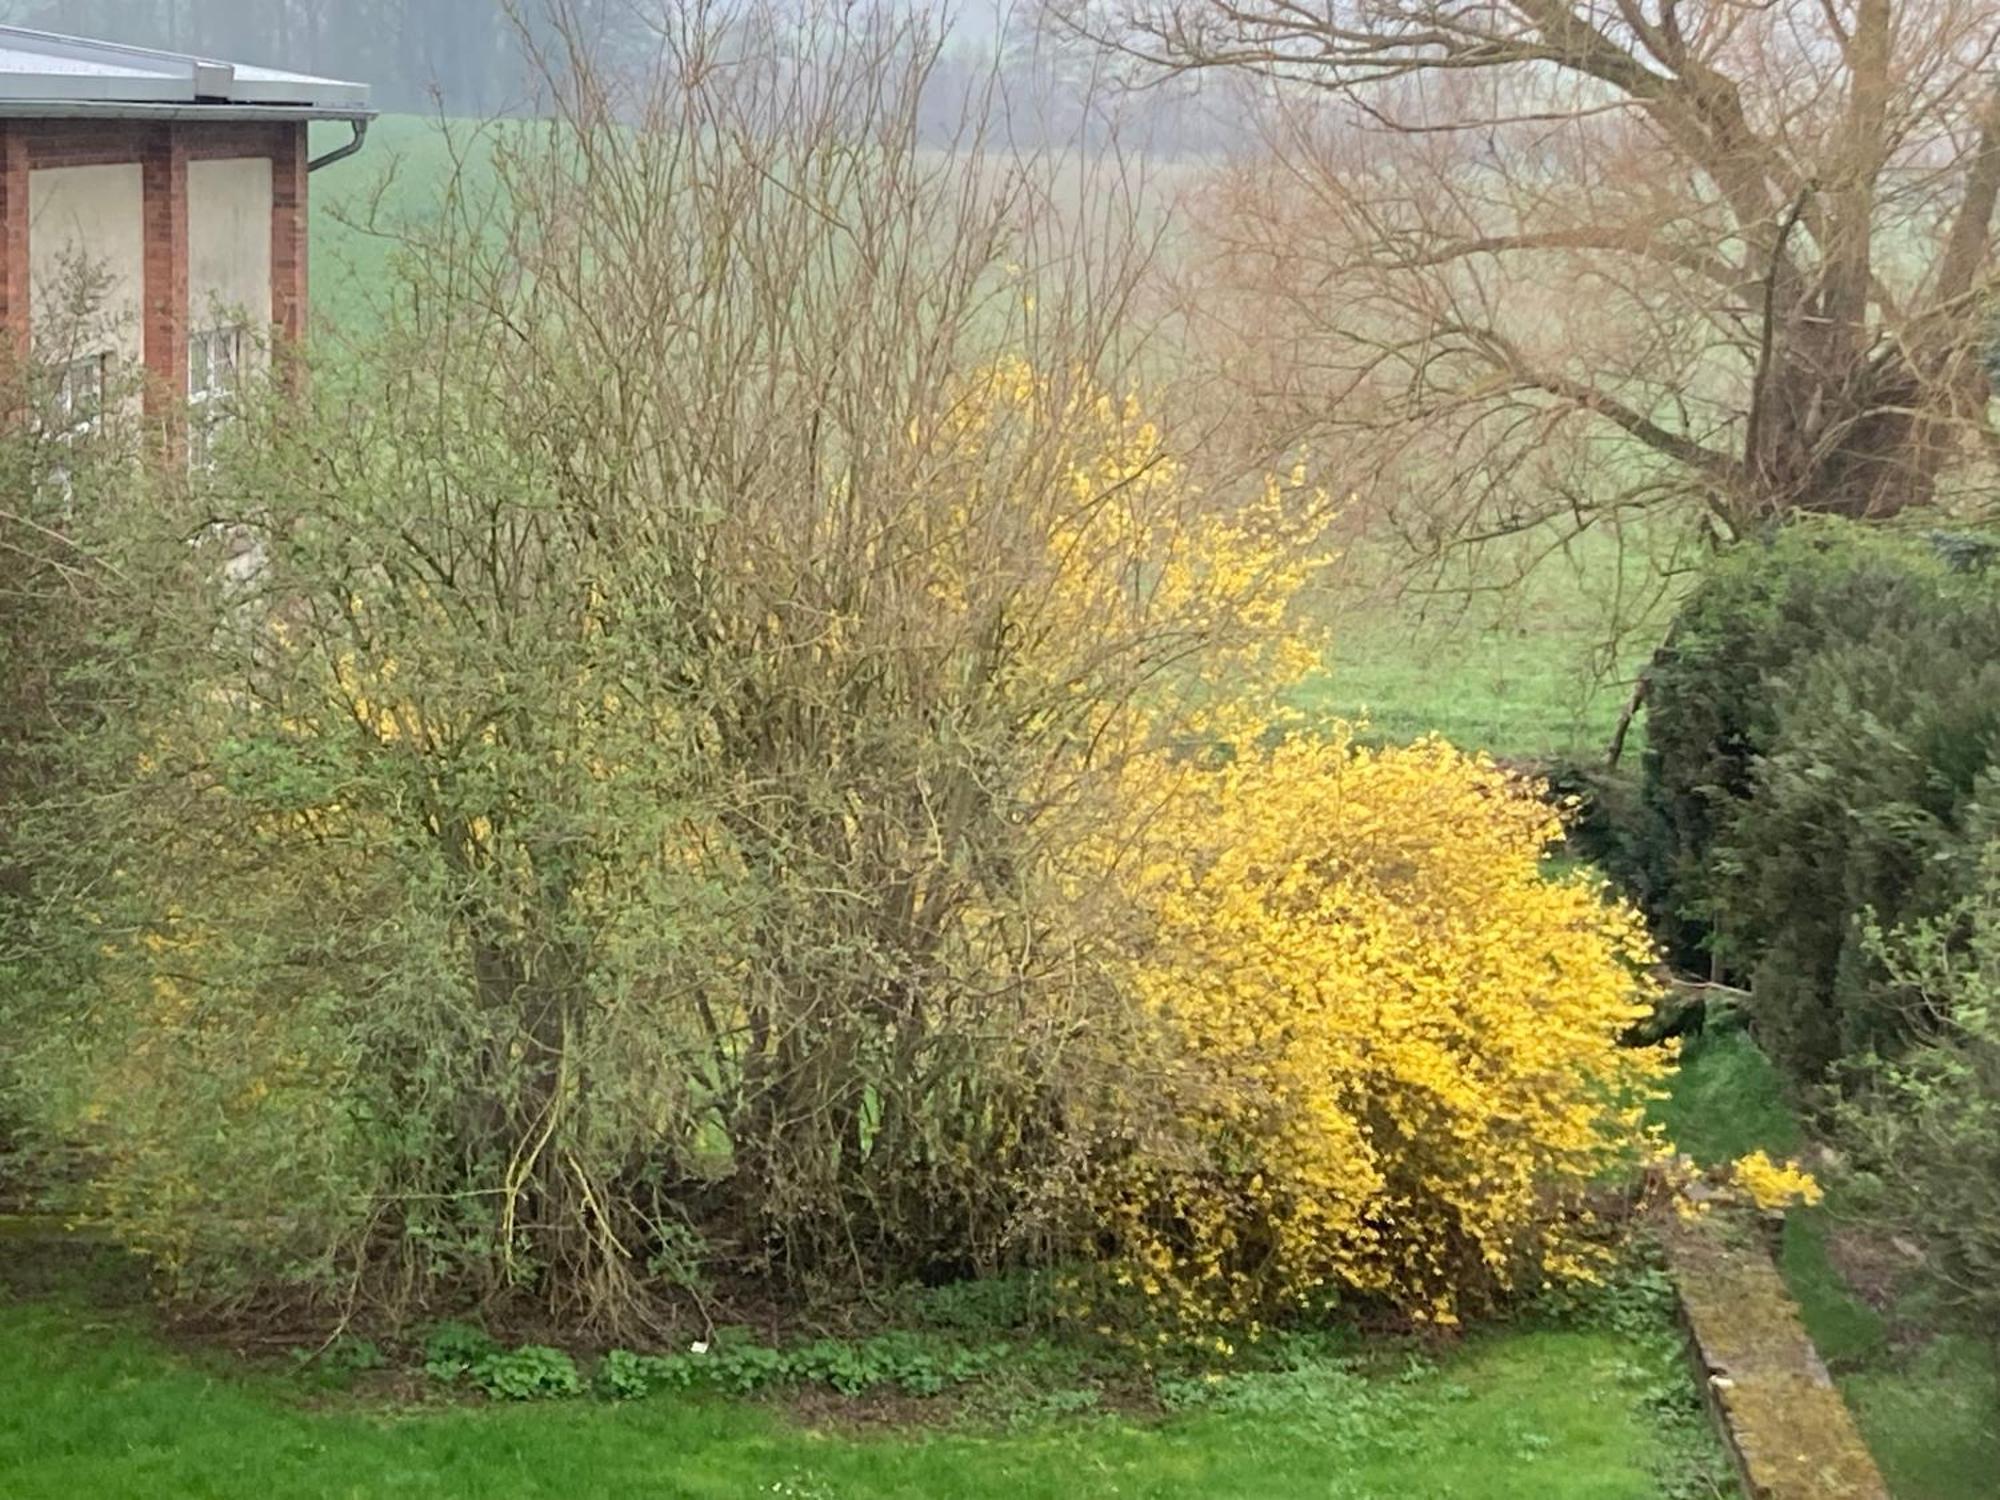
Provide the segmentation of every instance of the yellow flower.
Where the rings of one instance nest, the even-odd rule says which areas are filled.
[[[1647,1139],[1640,1108],[1664,1077],[1666,1055],[1619,1045],[1620,1036],[1646,1009],[1651,950],[1640,917],[1586,876],[1546,879],[1542,858],[1562,827],[1537,786],[1432,738],[1404,749],[1364,750],[1339,733],[1269,741],[1247,733],[1203,769],[1170,752],[1136,761],[1126,779],[1137,825],[1126,834],[1148,854],[1117,866],[1142,914],[1124,974],[1171,1060],[1173,1115],[1149,1132],[1105,1193],[1119,1260],[1162,1282],[1161,1304],[1185,1322],[1238,1324],[1355,1295],[1392,1302],[1415,1319],[1446,1326],[1523,1275],[1591,1280],[1603,1263],[1580,1205],[1584,1190],[1607,1167],[1641,1158]]]
[[[1823,1201],[1823,1191],[1817,1180],[1793,1158],[1778,1164],[1764,1150],[1760,1149],[1737,1160],[1731,1167],[1731,1178],[1737,1186],[1747,1193],[1760,1211],[1776,1212],[1796,1206],[1816,1206]]]

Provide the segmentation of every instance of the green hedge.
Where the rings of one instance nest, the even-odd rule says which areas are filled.
[[[1626,854],[1679,960],[1705,949],[1731,977],[1750,982],[1758,1037],[1797,1082],[1820,1082],[1843,1057],[1895,1045],[1921,1017],[1861,941],[1870,914],[1887,926],[1945,910],[1964,895],[1978,851],[2000,815],[2000,575],[1987,540],[1812,522],[1725,555],[1689,602],[1651,673],[1643,796],[1628,825]]]

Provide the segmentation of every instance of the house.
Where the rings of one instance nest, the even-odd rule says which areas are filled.
[[[316,168],[359,150],[372,114],[366,85],[0,25],[0,353],[33,354],[56,368],[58,409],[85,420],[103,408],[107,389],[140,372],[149,411],[171,411],[226,390],[271,341],[300,335],[308,313],[308,178]],[[308,124],[316,119],[349,122],[353,139],[316,160],[308,156]]]

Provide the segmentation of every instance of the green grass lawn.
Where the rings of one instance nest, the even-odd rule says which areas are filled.
[[[1870,1300],[1859,1295],[1840,1268],[1835,1250],[1842,1223],[1838,1191],[1822,1209],[1795,1211],[1786,1219],[1782,1270],[1809,1329],[1898,1500],[1991,1500],[2000,1493],[2000,1373],[1989,1353],[1969,1339],[1926,1335],[1920,1285]],[[1800,1151],[1805,1135],[1783,1096],[1779,1075],[1745,1032],[1735,1031],[1699,1039],[1689,1048],[1662,1117],[1677,1144],[1704,1165],[1723,1163],[1760,1147],[1779,1157]]]
[[[1630,529],[1622,537],[1594,534],[1557,546],[1558,533],[1541,530],[1455,557],[1443,570],[1419,569],[1386,542],[1358,539],[1330,573],[1320,599],[1333,636],[1327,668],[1298,695],[1308,712],[1367,720],[1366,739],[1400,743],[1434,731],[1461,747],[1519,759],[1601,754],[1630,694],[1631,683],[1658,645],[1688,575],[1669,531]],[[1630,745],[1636,752],[1643,736],[1643,718]]]
[[[1656,1416],[1661,1341],[1607,1330],[1546,1328],[1484,1335],[1438,1364],[1299,1392],[1246,1384],[1236,1407],[1146,1424],[1112,1416],[1037,1421],[1015,1429],[860,1437],[809,1430],[765,1406],[665,1395],[621,1406],[593,1398],[540,1406],[473,1406],[395,1414],[341,1396],[310,1403],[290,1377],[254,1374],[168,1352],[124,1314],[91,1313],[87,1304],[59,1298],[0,1306],[0,1491],[13,1500],[81,1496],[256,1497],[387,1496],[518,1497],[614,1494],[655,1497],[749,1497],[1067,1500],[1074,1496],[1441,1499],[1644,1500],[1699,1491],[1675,1487],[1697,1466],[1714,1468],[1700,1430]]]
[[[1435,731],[1460,747],[1525,758],[1602,752],[1629,690],[1625,681],[1592,672],[1581,648],[1571,655],[1552,649],[1526,628],[1494,622],[1458,634],[1429,625],[1410,604],[1398,602],[1371,613],[1361,604],[1349,606],[1336,616],[1338,633],[1329,668],[1299,695],[1300,704],[1315,715],[1367,721],[1363,738],[1377,743],[1403,743]]]

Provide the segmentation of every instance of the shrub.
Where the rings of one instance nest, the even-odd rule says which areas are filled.
[[[1447,1320],[1527,1273],[1585,1268],[1564,1216],[1584,1182],[1625,1147],[1652,1061],[1610,1045],[1640,1008],[1638,932],[1586,882],[1543,882],[1536,864],[1556,825],[1528,788],[1436,744],[1379,756],[1277,735],[1268,705],[1318,655],[1295,610],[1326,514],[1305,476],[1221,474],[1151,418],[1121,357],[1145,236],[1050,221],[1032,163],[942,162],[906,130],[931,51],[859,22],[829,38],[719,23],[698,7],[669,18],[690,73],[633,98],[565,77],[563,125],[493,139],[489,190],[460,179],[415,240],[381,335],[239,413],[214,466],[106,506],[108,578],[79,660],[106,713],[50,744],[74,783],[22,810],[21,829],[46,868],[21,1094],[35,1132],[88,1150],[69,1205],[147,1255],[181,1296],[292,1295],[384,1318],[517,1296],[585,1331],[657,1326],[657,1301],[719,1274],[802,1297],[1089,1257],[1105,1244],[1135,1284],[1171,1286],[1192,1319],[1252,1318],[1353,1293]],[[700,1369],[746,1387],[802,1369],[838,1384],[946,1378],[905,1349],[740,1347]],[[508,1397],[554,1393],[575,1379],[557,1357],[439,1331],[427,1362]],[[793,58],[820,41],[844,51],[829,89],[799,89]],[[618,1364],[607,1382],[686,1369]]]
[[[1887,936],[1871,927],[1867,938],[1900,990],[1914,998],[1918,1041],[1897,1060],[1865,1059],[1856,1067],[1858,1090],[1838,1111],[1837,1124],[1862,1179],[1861,1207],[1888,1231],[1917,1239],[1941,1308],[1961,1326],[2000,1352],[2000,856],[1989,843],[1975,891],[1942,916],[1923,919]]]
[[[1661,925],[1684,963],[1698,943],[1729,973],[1751,983],[1757,1037],[1796,1083],[1818,1084],[1841,1056],[1899,1044],[1904,1006],[1860,937],[1866,911],[1888,924],[1946,907],[1964,888],[2000,743],[2000,594],[1973,538],[1924,536],[1829,521],[1801,525],[1725,556],[1689,602],[1652,673],[1645,805],[1629,843],[1653,848],[1638,864]]]
[[[138,389],[130,374],[114,378],[94,422],[78,431],[76,411],[58,405],[60,370],[78,351],[104,345],[115,321],[103,307],[110,282],[100,268],[76,261],[37,289],[34,344],[24,362],[13,345],[0,352],[0,1199],[12,1204],[29,1196],[37,1179],[63,1177],[71,1165],[49,1157],[64,1144],[40,1139],[29,1128],[35,1111],[20,1092],[37,1086],[28,1044],[44,985],[59,993],[77,977],[46,961],[36,919],[42,858],[14,812],[24,801],[61,796],[75,770],[66,747],[104,712],[88,650],[106,645],[91,627],[98,601],[118,584],[103,562],[107,519],[122,511],[112,498],[148,488],[136,463]]]
[[[1756,762],[1773,748],[1779,736],[1779,686],[1799,664],[1823,650],[1888,638],[1923,637],[1951,613],[1968,580],[1922,536],[1816,519],[1737,546],[1718,560],[1676,618],[1669,640],[1649,669],[1643,822],[1654,851],[1644,862],[1656,898],[1655,919],[1682,926],[1676,956],[1685,961],[1717,926],[1724,907],[1716,885],[1715,857],[1752,790]]]
[[[1133,399],[1114,326],[1138,267],[1114,228],[1087,250],[1042,216],[1032,176],[937,158],[890,124],[921,92],[930,51],[857,26],[828,39],[729,29],[697,8],[676,16],[691,74],[631,101],[566,78],[567,127],[496,138],[491,191],[459,180],[409,260],[384,332],[295,391],[246,402],[212,469],[114,507],[116,576],[91,634],[114,715],[57,746],[79,785],[22,817],[53,875],[38,897],[51,941],[26,1034],[33,1129],[90,1151],[70,1206],[152,1258],[173,1292],[208,1299],[278,1291],[389,1316],[516,1295],[580,1327],[624,1332],[702,1276],[757,1276],[782,1295],[841,1293],[1075,1253],[1093,1227],[1051,1188],[1077,1173],[1070,1121],[1122,1068],[1128,1009],[1102,953],[1120,895],[1091,861],[1127,759],[1214,732],[1214,700],[1299,659],[1288,613],[1323,517],[1304,483],[1207,473]],[[793,43],[849,47],[836,89],[797,89]],[[1023,288],[1014,260],[1064,271]]]
[[[158,506],[123,561],[156,636],[123,685],[130,713],[74,750],[95,798],[38,812],[43,846],[69,879],[51,894],[82,981],[42,1013],[42,1128],[94,1148],[79,1207],[149,1255],[184,1294],[355,1286],[390,1307],[529,1287],[562,1313],[620,1327],[648,1295],[641,1266],[687,1278],[728,1268],[802,1285],[971,1270],[1072,1248],[1083,1226],[1042,1215],[1044,1180],[1068,1172],[1065,1100],[1117,1071],[1125,1000],[1092,957],[1114,889],[1077,878],[1106,816],[1102,786],[1126,758],[1211,723],[1204,683],[1255,670],[1301,577],[1292,532],[1313,528],[1313,501],[1277,486],[1217,515],[1136,412],[1000,362],[911,399],[950,410],[943,449],[909,448],[907,427],[871,434],[904,475],[869,493],[794,491],[761,520],[719,505],[676,541],[646,493],[559,506],[538,446],[507,447],[458,408],[398,406],[418,430],[311,471],[272,482],[254,531],[273,611],[259,619],[214,585],[222,547],[185,544],[206,493]],[[852,503],[845,555],[779,513]],[[293,433],[240,462],[276,462],[327,435],[293,412]],[[861,598],[834,636],[806,590]],[[432,462],[458,441],[475,454],[481,489]],[[690,554],[706,558],[692,596],[676,581]],[[531,559],[506,550],[517,526],[537,533]],[[466,508],[425,512],[429,481]]]
[[[1153,773],[1193,782],[1184,794],[1159,804],[1139,881],[1152,917],[1130,955],[1131,982],[1169,1040],[1155,1099],[1160,1116],[1106,1183],[1106,1221],[1117,1242],[1116,1281],[1155,1301],[1173,1324],[1247,1324],[1356,1297],[1389,1303],[1418,1319],[1449,1323],[1523,1281],[1589,1275],[1594,1255],[1573,1213],[1588,1185],[1635,1148],[1641,1110],[1664,1065],[1660,1054],[1620,1048],[1618,1036],[1647,1010],[1650,950],[1639,916],[1585,875],[1546,879],[1540,862],[1562,829],[1536,786],[1433,739],[1403,750],[1365,751],[1338,737],[1250,747],[1205,772],[1162,764]]]
[[[1727,916],[1721,936],[1751,980],[1753,1019],[1758,1039],[1795,1081],[1817,1084],[1842,1057],[1898,1048],[1907,1029],[1909,1009],[1864,936],[1869,921],[1888,926],[1948,909],[1969,886],[1991,812],[2000,807],[2000,598],[1962,601],[1949,616],[1913,631],[1864,642],[1836,642],[1798,661],[1784,678],[1772,682],[1774,738],[1753,768],[1750,792],[1714,849],[1712,879]]]

